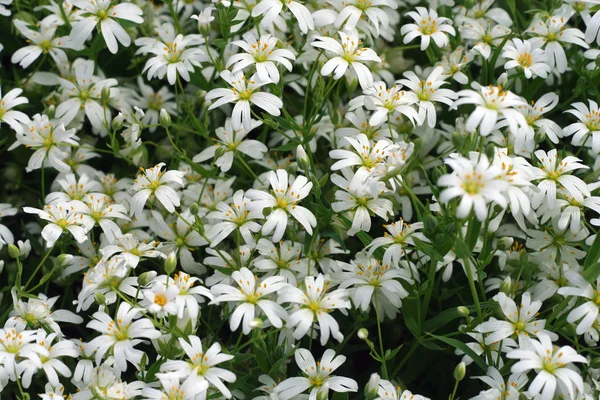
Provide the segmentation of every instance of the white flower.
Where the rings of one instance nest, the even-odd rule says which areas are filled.
[[[388,264],[396,267],[402,259],[407,253],[407,247],[410,245],[414,246],[413,238],[426,242],[430,241],[418,230],[423,229],[423,222],[417,222],[410,225],[401,219],[400,220],[389,224],[385,224],[384,227],[387,230],[382,237],[375,238],[365,249],[369,258],[380,246],[388,246],[385,251],[383,259],[384,264]]]
[[[205,300],[200,296],[206,297],[212,300],[214,297],[208,289],[198,284],[203,282],[199,278],[191,276],[183,272],[177,272],[172,278],[168,278],[168,283],[177,287],[178,291],[175,297],[175,303],[177,307],[177,317],[181,319],[187,314],[194,324],[199,314],[199,304]],[[160,275],[155,280],[156,284],[166,286],[167,282],[167,275]]]
[[[497,47],[502,43],[504,37],[510,34],[511,30],[505,26],[497,24],[490,20],[479,20],[467,19],[459,29],[461,34],[461,37],[474,43],[471,53],[478,53],[486,60],[490,59],[492,52],[492,46]]]
[[[295,56],[290,50],[284,49],[275,49],[279,39],[269,34],[262,35],[258,40],[253,32],[247,32],[243,34],[243,40],[233,41],[231,44],[241,48],[247,53],[240,53],[233,55],[227,60],[226,67],[233,66],[232,71],[234,73],[241,71],[251,65],[255,66],[257,75],[260,81],[265,82],[271,81],[278,84],[280,77],[279,71],[275,62],[282,64],[290,73],[293,68],[290,60],[295,60]]]
[[[408,296],[408,292],[397,279],[402,279],[410,284],[414,283],[408,270],[391,267],[387,264],[383,264],[375,258],[359,252],[355,259],[348,263],[337,261],[338,270],[335,275],[341,289],[349,289],[355,307],[367,312],[370,302],[374,305],[381,321],[387,314],[391,319],[402,306],[402,299]]]
[[[335,356],[335,351],[330,349],[324,352],[320,362],[316,362],[310,351],[299,347],[295,352],[295,359],[298,367],[304,376],[288,378],[280,383],[275,390],[279,399],[284,400],[296,399],[298,395],[310,389],[310,399],[316,399],[318,394],[325,387],[335,392],[358,392],[358,383],[351,378],[330,375],[345,362],[346,357],[342,355]],[[324,398],[328,398],[326,389]]]
[[[366,135],[361,133],[356,138],[346,137],[339,143],[348,142],[353,147],[354,151],[339,149],[330,150],[329,157],[337,161],[331,166],[331,170],[338,170],[352,166],[360,166],[359,170],[371,171],[374,168],[382,168],[383,164],[384,158],[397,149],[397,146],[385,139],[380,140],[373,144]]]
[[[241,153],[255,159],[262,159],[268,150],[267,146],[257,140],[249,139],[245,139],[249,132],[262,124],[262,122],[251,120],[250,125],[250,130],[247,131],[242,128],[234,130],[230,119],[226,119],[224,127],[220,127],[216,129],[215,133],[218,138],[213,146],[208,147],[194,157],[192,162],[200,163],[210,159],[216,156],[217,152],[220,154],[214,163],[224,172],[230,171],[235,156]]]
[[[503,90],[501,86],[482,86],[475,84],[472,86],[477,90],[466,89],[458,92],[459,99],[454,102],[453,109],[464,104],[471,104],[475,105],[475,109],[466,121],[466,129],[470,132],[474,131],[479,127],[481,136],[487,136],[495,129],[500,117],[500,122],[504,125],[508,125],[512,132],[517,132],[519,126],[528,126],[524,116],[516,109],[520,106],[524,106],[526,103],[523,99],[509,91]]]
[[[131,383],[124,382],[116,376],[114,369],[110,362],[106,362],[101,365],[93,369],[90,374],[90,380],[74,395],[72,400],[93,400],[99,392],[108,399],[113,400],[132,400],[137,398],[142,395],[142,390],[146,385],[140,381],[129,382]]]
[[[293,15],[297,22],[302,33],[305,34],[310,30],[315,28],[313,17],[310,12],[305,6],[298,2],[293,0],[260,0],[252,9],[251,13],[252,17],[258,17],[263,15],[261,25],[266,26],[272,24],[281,13],[284,5]]]
[[[150,53],[155,55],[146,62],[143,72],[147,71],[149,80],[155,77],[162,79],[166,76],[170,85],[175,85],[178,74],[184,81],[190,81],[190,72],[194,72],[194,67],[199,67],[201,62],[209,59],[205,52],[198,46],[204,43],[202,36],[197,34],[189,35],[176,34],[175,28],[169,23],[165,23],[157,29],[160,40],[153,38],[142,38],[136,39],[135,44],[140,47],[136,54],[145,54]]]
[[[127,266],[131,268],[136,268],[142,257],[149,258],[155,258],[159,257],[166,258],[165,254],[155,249],[159,243],[157,242],[144,243],[137,240],[133,234],[126,234],[115,237],[115,244],[109,244],[103,247],[100,251],[102,255],[102,260],[106,261],[113,256],[117,255],[113,257],[124,261]]]
[[[58,338],[56,333],[47,334],[43,329],[37,331],[35,346],[22,350],[21,355],[24,359],[18,364],[17,371],[23,375],[21,376],[23,387],[28,388],[31,384],[33,376],[38,370],[43,370],[46,375],[49,384],[57,387],[60,383],[58,374],[68,378],[71,377],[71,371],[67,365],[58,358],[61,357],[67,357],[76,358],[80,355],[79,350],[75,344],[69,340],[62,340],[58,339],[56,343],[52,343]]]
[[[494,319],[482,323],[476,327],[476,331],[482,333],[488,333],[485,339],[487,343],[494,343],[499,342],[516,334],[521,340],[525,337],[532,336],[536,336],[541,332],[548,334],[551,337],[558,338],[558,336],[544,329],[545,323],[545,319],[535,320],[542,305],[542,301],[531,301],[531,296],[529,292],[523,293],[520,308],[516,305],[515,301],[502,292],[493,297],[499,304],[506,321],[502,321]]]
[[[144,207],[149,197],[153,196],[171,213],[175,212],[175,208],[180,206],[180,195],[174,190],[173,186],[178,187],[184,186],[184,180],[185,172],[174,170],[167,171],[163,173],[162,169],[166,163],[160,163],[149,169],[142,169],[143,173],[139,174],[131,190],[136,192],[131,200],[131,215],[134,215],[138,219],[142,216]]]
[[[189,343],[183,338],[179,338],[179,343],[183,349],[188,358],[186,361],[180,360],[170,360],[161,365],[161,370],[163,377],[168,378],[172,377],[181,378],[192,376],[196,385],[204,390],[208,389],[209,384],[215,387],[228,399],[232,398],[232,394],[222,382],[235,382],[236,379],[235,374],[222,368],[215,367],[215,365],[234,359],[234,356],[221,353],[221,347],[218,343],[214,343],[208,350],[204,351],[201,341],[197,336],[188,336]],[[156,375],[160,378],[161,374]]]
[[[2,375],[7,375],[14,382],[17,378],[17,370],[18,364],[17,359],[24,352],[36,347],[32,342],[36,341],[37,334],[37,330],[25,330],[26,324],[13,324],[7,323],[0,331],[0,363],[4,368]]]
[[[564,28],[568,20],[568,16],[560,13],[564,10],[559,9],[558,14],[552,15],[545,19],[541,19],[538,15],[532,22],[526,32],[537,36],[536,40],[540,40],[544,45],[544,49],[548,57],[547,60],[549,66],[552,70],[555,66],[559,73],[564,73],[568,66],[566,53],[562,46],[568,43],[575,44],[587,49],[589,47],[584,40],[584,34],[579,29],[573,28]]]
[[[506,357],[520,360],[512,366],[511,372],[519,374],[534,370],[537,374],[528,387],[528,396],[540,396],[541,400],[553,400],[559,383],[568,390],[571,399],[573,399],[575,391],[583,392],[583,381],[580,374],[571,368],[575,362],[582,363],[587,363],[586,359],[569,346],[558,347],[553,345],[550,338],[547,334],[538,334],[538,340],[530,339],[525,339],[526,344],[519,349],[509,352]]]
[[[256,306],[262,311],[275,328],[282,328],[282,320],[286,320],[287,314],[282,307],[270,299],[272,293],[278,292],[287,285],[284,281],[284,277],[268,277],[258,282],[252,272],[245,267],[238,271],[234,271],[232,275],[233,279],[239,287],[238,289],[226,284],[218,284],[213,286],[211,290],[215,297],[211,303],[230,302],[236,302],[237,304],[230,318],[230,329],[233,331],[237,330],[241,322],[243,332],[246,336],[250,333],[252,328],[250,324],[256,315]]]
[[[171,220],[168,224],[158,211],[152,210],[152,218],[149,223],[151,230],[159,237],[164,240],[161,244],[159,250],[165,254],[175,252],[179,260],[184,271],[191,273],[201,273],[205,271],[203,266],[195,260],[191,249],[206,245],[207,241],[196,231],[189,226],[185,221],[191,221],[193,218],[189,210],[184,211],[176,221]]]
[[[118,50],[118,41],[127,48],[131,42],[130,37],[126,30],[116,20],[127,20],[139,24],[144,22],[143,16],[143,11],[136,5],[132,3],[121,3],[116,5],[110,0],[73,0],[73,4],[82,10],[82,18],[73,27],[70,34],[70,40],[77,45],[82,45],[88,38],[96,26],[98,25],[108,48],[111,53],[116,54]]]
[[[457,82],[463,84],[468,84],[468,78],[464,72],[461,72],[467,67],[469,62],[472,61],[472,57],[470,53],[464,54],[464,49],[461,47],[457,47],[454,51],[447,55],[443,55],[441,61],[436,65],[442,67],[444,75],[449,75]]]
[[[552,70],[548,64],[547,57],[544,51],[541,47],[542,43],[535,40],[528,40],[524,41],[515,37],[510,44],[506,45],[503,49],[502,57],[509,59],[504,65],[505,70],[509,70],[513,68],[517,68],[522,69],[525,76],[528,79],[534,78],[538,76],[545,79]]]
[[[430,400],[429,398],[416,394],[414,394],[408,390],[404,390],[399,386],[395,387],[390,381],[385,380],[381,380],[378,386],[377,391],[378,396],[373,400]]]
[[[567,262],[570,266],[575,267],[579,265],[579,260],[586,256],[586,252],[578,248],[584,241],[589,234],[586,228],[584,227],[577,231],[573,232],[566,227],[561,230],[558,226],[559,218],[554,218],[552,223],[538,231],[533,229],[526,231],[530,237],[527,241],[527,247],[538,251],[531,256],[537,257],[541,261],[547,261],[556,262],[559,256],[563,262]]]
[[[329,313],[336,309],[345,309],[350,308],[350,303],[347,299],[348,291],[344,289],[339,289],[329,292],[329,283],[323,275],[319,274],[316,278],[313,276],[307,276],[304,280],[304,291],[290,285],[284,286],[278,299],[278,303],[290,303],[299,305],[300,308],[292,312],[287,322],[286,326],[292,329],[295,328],[293,332],[293,337],[298,340],[308,334],[312,326],[319,327],[321,331],[321,345],[325,346],[329,339],[330,335],[340,343],[343,339],[343,334],[340,332],[338,323]]]
[[[12,4],[13,0],[0,0],[0,15],[4,16],[6,17],[11,15],[11,11],[6,7]]]
[[[373,77],[371,72],[364,62],[371,61],[382,62],[373,49],[359,47],[362,43],[356,32],[343,33],[341,30],[338,34],[341,40],[341,44],[333,38],[322,36],[317,36],[311,45],[325,50],[335,55],[322,66],[321,73],[324,77],[333,74],[333,78],[336,80],[340,79],[346,72],[349,66],[353,68],[363,89],[367,89],[373,85]]]
[[[14,236],[10,229],[4,225],[0,223],[0,250],[4,244],[14,244]],[[8,203],[0,203],[0,220],[7,216],[13,216],[17,214],[18,210],[17,208],[13,207]]]
[[[364,90],[365,96],[357,98],[350,103],[351,108],[354,106],[364,105],[367,109],[375,111],[369,121],[370,125],[377,126],[394,116],[395,113],[399,113],[407,117],[411,122],[421,124],[419,116],[417,112],[411,105],[418,102],[418,98],[413,92],[401,90],[401,85],[395,85],[388,89],[384,81],[376,82],[371,88]]]
[[[368,232],[371,227],[371,221],[370,212],[387,221],[388,215],[393,215],[393,205],[390,200],[377,197],[385,191],[385,184],[379,181],[369,184],[366,181],[366,170],[359,170],[353,175],[346,173],[346,178],[336,174],[331,176],[331,181],[342,190],[335,191],[335,202],[331,203],[333,211],[338,212],[349,211],[354,212],[352,224],[347,233],[351,236],[360,231]]]
[[[396,10],[399,6],[395,1],[389,0],[376,0],[372,1],[358,0],[352,0],[348,2],[340,0],[329,0],[328,2],[339,10],[333,25],[337,28],[343,27],[344,31],[352,31],[363,20],[367,19],[375,29],[376,36],[380,34],[380,29],[387,30],[390,24],[390,16],[387,14],[393,12],[388,9]]]
[[[298,279],[302,279],[307,275],[308,265],[308,259],[302,257],[302,244],[289,241],[280,241],[277,249],[272,242],[266,239],[260,239],[256,247],[260,255],[254,261],[254,265],[258,270],[267,272],[267,276],[282,276],[286,282],[295,286]]]
[[[500,399],[509,400],[518,400],[522,388],[524,387],[528,380],[527,375],[522,373],[516,374],[512,373],[506,382],[505,380],[497,369],[493,367],[489,367],[487,371],[487,375],[476,377],[488,385],[490,389],[481,392],[470,400],[496,400]]]
[[[52,311],[52,308],[60,296],[49,298],[41,293],[35,298],[28,298],[26,302],[19,299],[15,288],[13,287],[11,294],[13,301],[13,305],[14,309],[9,313],[9,320],[19,323],[28,324],[36,328],[44,326],[48,326],[58,333],[62,332],[59,323],[68,323],[79,324],[83,322],[82,317],[68,310],[63,309]]]
[[[0,121],[8,124],[13,130],[19,134],[23,132],[23,128],[21,124],[26,124],[30,122],[29,117],[23,112],[12,110],[16,106],[29,103],[28,98],[18,96],[24,91],[19,88],[11,90],[0,99]],[[0,97],[2,93],[0,88]]]
[[[223,70],[220,75],[226,81],[233,87],[233,89],[217,88],[208,92],[205,98],[208,101],[217,100],[209,106],[209,110],[216,108],[228,103],[235,103],[231,117],[232,127],[236,131],[243,127],[246,132],[250,131],[252,127],[251,110],[250,105],[254,104],[268,113],[275,116],[279,116],[281,114],[280,110],[283,106],[281,99],[274,95],[269,93],[255,91],[270,82],[268,81],[257,81],[254,75],[248,80],[241,71],[233,73],[228,70]]]
[[[18,63],[21,67],[26,68],[32,64],[42,53],[46,54],[50,54],[54,61],[58,64],[67,57],[62,48],[72,48],[70,41],[66,38],[55,37],[57,26],[55,23],[43,20],[39,23],[39,32],[29,28],[27,22],[16,19],[13,22],[18,31],[28,40],[29,45],[14,52],[11,58],[11,62]],[[74,50],[81,50],[84,48],[78,48]]]
[[[288,186],[289,178],[294,176],[289,175],[287,171],[279,168],[277,171],[271,171],[267,174],[267,178],[272,188],[273,194],[260,190],[251,189],[246,192],[246,196],[253,200],[246,208],[250,211],[261,211],[267,208],[272,209],[262,229],[262,233],[267,235],[274,231],[272,239],[273,243],[279,241],[283,236],[287,227],[288,219],[288,215],[290,215],[299,222],[310,235],[314,234],[312,228],[317,226],[317,222],[315,216],[307,209],[296,204],[308,196],[313,185],[305,176],[297,176],[294,180],[292,184]]]
[[[579,102],[572,104],[573,109],[571,109],[564,111],[573,115],[578,118],[579,122],[571,124],[564,129],[564,135],[567,136],[573,135],[572,144],[576,146],[585,146],[591,136],[591,148],[594,153],[600,153],[600,111],[597,103],[593,100],[588,100],[589,107],[582,102]]]
[[[133,347],[143,341],[139,339],[158,339],[161,335],[160,331],[156,330],[151,320],[140,316],[141,309],[137,308],[133,308],[127,303],[123,302],[120,305],[115,319],[103,311],[95,312],[92,316],[93,320],[88,323],[87,327],[101,333],[101,335],[93,339],[85,345],[86,351],[91,352],[95,351],[95,359],[97,364],[100,364],[102,359],[111,351],[114,356],[115,363],[114,368],[117,374],[127,371],[127,362],[132,363],[138,370],[144,352]]]
[[[587,184],[578,177],[571,175],[571,172],[581,169],[588,169],[589,167],[580,163],[581,160],[572,156],[568,156],[561,160],[559,160],[556,148],[546,152],[543,150],[537,150],[534,155],[543,164],[538,168],[534,168],[534,179],[541,180],[538,184],[538,191],[533,194],[532,201],[532,208],[538,208],[545,200],[550,209],[554,209],[556,202],[556,195],[557,187],[562,187],[572,196],[579,201],[583,201],[584,197],[590,197],[590,191]]]
[[[206,390],[206,385],[198,385],[196,381],[191,377],[186,378],[181,384],[179,379],[166,377],[159,374],[157,377],[160,382],[161,387],[160,389],[156,389],[149,386],[144,387],[142,393],[144,400],[166,400],[170,399],[179,400],[196,400],[200,394]]]
[[[30,207],[24,207],[23,209],[26,213],[37,214],[39,218],[51,222],[42,229],[41,236],[46,242],[46,247],[52,247],[64,231],[69,231],[80,244],[87,239],[87,233],[94,224],[89,216],[85,216],[81,213],[83,209],[81,203],[73,202],[67,203],[61,203],[54,205],[46,205],[43,210]]]
[[[433,9],[428,10],[423,7],[416,7],[417,12],[412,11],[405,14],[413,19],[414,23],[407,24],[403,25],[400,32],[404,37],[403,41],[405,44],[410,42],[416,38],[421,36],[421,43],[420,47],[422,52],[428,48],[432,39],[439,48],[444,48],[449,42],[448,35],[455,35],[455,29],[450,25],[451,21],[450,19],[438,16],[437,12]]]
[[[473,208],[478,221],[484,221],[488,215],[488,203],[492,202],[504,208],[508,205],[506,199],[502,194],[508,185],[506,181],[498,179],[502,171],[497,167],[492,165],[484,154],[472,161],[456,154],[452,157],[447,158],[443,161],[453,169],[453,173],[440,177],[438,185],[448,187],[440,195],[440,202],[446,203],[457,197],[462,197],[455,213],[460,218],[466,218]]]
[[[83,111],[96,131],[100,132],[103,137],[108,134],[108,128],[112,119],[112,115],[109,107],[102,100],[103,92],[108,92],[109,98],[113,98],[117,95],[118,91],[115,87],[118,83],[115,78],[103,79],[94,76],[94,62],[90,60],[86,60],[78,63],[74,63],[75,72],[73,81],[61,78],[59,80],[65,99],[56,109],[56,118],[66,125],[70,124]]]
[[[170,315],[179,315],[179,309],[175,300],[180,290],[172,279],[167,282],[166,280],[162,281],[154,281],[150,289],[142,290],[144,298],[140,305],[148,310],[150,313],[155,314],[159,317],[164,317]]]
[[[550,92],[545,94],[534,103],[521,106],[517,106],[526,119],[528,126],[521,127],[516,133],[515,146],[515,153],[523,153],[527,154],[533,152],[535,147],[535,132],[549,138],[552,143],[558,143],[559,139],[563,137],[563,129],[555,122],[547,118],[543,118],[544,114],[549,112],[555,108],[558,104],[559,100],[558,96],[554,93]]]
[[[23,145],[35,151],[31,157],[26,168],[27,172],[46,167],[48,163],[57,170],[61,172],[69,172],[72,168],[64,161],[68,156],[68,152],[69,146],[77,146],[79,138],[75,135],[76,129],[65,130],[64,124],[58,125],[58,121],[50,121],[46,115],[35,114],[32,121],[28,121],[27,125],[23,125],[26,129],[16,135],[17,141],[10,148],[11,150],[21,145]]]
[[[217,221],[206,228],[206,235],[211,239],[211,247],[214,247],[231,234],[234,230],[238,230],[245,242],[249,246],[254,247],[256,243],[252,234],[261,230],[262,226],[253,220],[264,218],[258,210],[249,211],[248,207],[251,203],[250,199],[244,196],[243,190],[238,190],[233,197],[233,203],[230,205],[222,202],[217,205],[217,210],[208,214],[206,218]]]
[[[585,333],[594,325],[599,314],[599,298],[597,290],[600,282],[596,280],[595,288],[578,273],[574,271],[566,271],[565,276],[573,286],[567,286],[558,289],[558,293],[563,296],[573,296],[580,297],[588,301],[571,310],[567,318],[568,323],[580,321],[576,328],[576,332],[579,336]]]
[[[443,103],[451,107],[453,102],[457,97],[456,93],[449,89],[442,89],[441,86],[447,83],[445,80],[447,76],[443,75],[443,67],[435,67],[426,79],[422,81],[413,71],[408,71],[403,74],[407,79],[401,79],[397,82],[411,89],[416,95],[418,99],[417,104],[419,108],[419,118],[422,122],[427,121],[429,127],[433,128],[436,123],[436,114],[435,103]]]

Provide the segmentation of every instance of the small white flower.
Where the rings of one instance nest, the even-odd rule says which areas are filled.
[[[233,55],[227,60],[226,67],[233,66],[232,71],[234,73],[245,69],[249,66],[255,65],[257,75],[260,81],[265,82],[271,81],[278,84],[280,77],[279,71],[275,62],[282,64],[290,73],[294,67],[289,60],[295,60],[295,56],[290,50],[284,49],[275,49],[279,39],[271,35],[262,35],[259,39],[251,32],[247,32],[242,36],[243,40],[233,41],[231,44],[239,47],[246,52]]]
[[[30,207],[24,207],[23,209],[26,213],[37,214],[39,218],[51,222],[42,229],[41,236],[46,242],[46,247],[52,247],[64,231],[69,231],[80,244],[87,239],[87,233],[94,224],[90,217],[82,214],[84,207],[81,203],[75,202],[68,202],[54,205],[46,205],[43,210]]]
[[[196,386],[203,391],[207,389],[209,384],[215,387],[228,399],[232,398],[232,395],[223,382],[235,382],[236,378],[235,374],[222,368],[215,367],[215,365],[234,359],[233,355],[221,353],[221,347],[218,343],[214,343],[208,350],[204,351],[201,341],[197,336],[188,336],[189,343],[183,338],[179,338],[179,343],[187,356],[187,360],[170,360],[161,365],[161,369],[162,374],[157,374],[160,380],[161,375],[165,378],[182,378],[190,376],[194,381]]]
[[[310,11],[305,6],[298,2],[293,0],[287,0],[283,1],[279,0],[261,0],[252,8],[251,13],[252,17],[256,17],[263,16],[261,23],[262,26],[267,26],[273,23],[281,13],[284,5],[294,16],[302,33],[305,34],[310,30],[315,29],[314,21]]]
[[[293,337],[298,340],[308,334],[312,326],[319,327],[321,331],[321,345],[324,347],[331,336],[339,342],[343,341],[343,334],[340,332],[338,323],[329,313],[336,309],[345,309],[350,308],[350,303],[347,299],[348,295],[348,291],[344,289],[337,289],[333,291],[329,291],[329,283],[324,275],[320,274],[315,278],[315,276],[307,276],[304,280],[304,291],[290,285],[284,286],[278,299],[278,303],[290,303],[299,305],[300,308],[292,312],[287,322],[286,326],[291,329],[295,328],[293,332]]]
[[[249,211],[248,207],[251,203],[250,199],[244,196],[243,190],[238,190],[233,197],[233,203],[229,205],[223,202],[219,203],[216,210],[208,214],[206,218],[217,221],[206,229],[206,235],[211,239],[211,247],[214,247],[231,234],[234,230],[238,230],[244,240],[249,246],[254,247],[256,243],[252,234],[261,230],[261,225],[252,220],[264,218],[258,210]]]
[[[130,37],[126,30],[119,24],[118,20],[127,20],[139,24],[144,23],[143,15],[143,11],[136,5],[132,3],[121,3],[116,5],[110,0],[72,0],[74,5],[82,10],[82,18],[73,27],[70,34],[70,38],[72,42],[78,45],[82,45],[88,38],[96,26],[98,25],[108,48],[111,53],[116,54],[118,50],[118,41],[127,48],[131,42]]]
[[[586,359],[569,346],[558,347],[553,345],[548,334],[540,333],[537,340],[527,338],[523,341],[528,344],[507,354],[508,358],[520,360],[511,367],[511,373],[525,373],[533,369],[538,374],[531,382],[528,388],[528,395],[533,397],[541,395],[541,399],[548,400],[553,399],[557,389],[558,381],[567,389],[571,399],[575,398],[574,394],[576,389],[580,393],[584,392],[583,381],[580,374],[571,368],[575,362],[580,363],[587,363]]]
[[[458,218],[466,218],[473,208],[478,221],[484,221],[488,215],[488,203],[492,202],[504,208],[508,205],[506,199],[502,194],[509,184],[505,181],[498,179],[501,171],[498,167],[491,165],[486,156],[482,154],[478,160],[470,160],[455,154],[443,161],[453,169],[453,173],[440,177],[438,185],[448,187],[440,195],[440,202],[446,203],[457,197],[462,197],[456,211]]]
[[[280,110],[283,106],[282,100],[273,94],[256,91],[261,87],[271,82],[268,81],[257,81],[255,75],[248,79],[244,76],[242,72],[233,73],[228,70],[223,70],[220,75],[226,81],[233,87],[232,89],[218,88],[214,89],[207,93],[206,100],[210,101],[218,99],[210,105],[209,110],[216,108],[228,103],[235,103],[231,117],[232,127],[236,131],[243,127],[246,132],[250,131],[252,127],[251,110],[250,105],[254,104],[271,115],[278,116],[281,114]]]
[[[251,189],[246,192],[246,196],[254,201],[247,206],[249,211],[261,211],[267,208],[272,209],[262,229],[262,233],[267,235],[274,231],[272,242],[278,242],[283,237],[288,223],[288,215],[290,215],[299,222],[310,235],[314,234],[312,228],[316,227],[317,223],[316,219],[312,212],[305,208],[296,204],[308,196],[313,185],[305,176],[297,176],[294,180],[292,184],[288,186],[289,178],[294,176],[289,175],[287,171],[279,168],[277,171],[271,171],[267,174],[267,178],[270,183],[273,193],[272,194],[259,190]]]
[[[341,44],[333,38],[322,36],[317,36],[311,45],[325,50],[335,55],[322,66],[321,73],[324,77],[333,74],[333,79],[338,80],[344,75],[350,65],[356,74],[360,84],[363,89],[367,89],[373,85],[373,77],[371,72],[364,62],[369,61],[382,62],[373,49],[359,47],[362,43],[356,32],[345,33],[341,31],[338,34],[341,40]]]
[[[171,315],[178,315],[179,311],[178,306],[175,300],[180,290],[178,286],[173,283],[175,282],[171,279],[168,281],[155,281],[152,285],[150,289],[142,290],[144,298],[140,304],[143,307],[147,309],[150,313],[155,314],[159,317],[163,317]]]
[[[219,167],[224,173],[230,170],[234,160],[234,156],[240,153],[244,154],[254,159],[262,159],[268,150],[267,146],[257,140],[249,139],[245,139],[249,132],[263,123],[257,121],[251,120],[250,130],[240,129],[234,130],[230,119],[227,119],[224,127],[220,127],[216,129],[215,133],[218,138],[213,146],[208,147],[194,157],[192,162],[200,163],[215,157],[218,150],[219,154],[214,164]]]
[[[546,79],[551,70],[547,61],[547,57],[544,51],[541,47],[542,43],[535,40],[528,40],[524,41],[515,37],[510,44],[506,45],[503,49],[502,57],[509,59],[504,65],[505,70],[516,68],[522,69],[524,74],[527,79],[539,77]]]
[[[119,260],[123,260],[128,267],[132,268],[136,268],[142,257],[147,258],[155,258],[159,257],[166,259],[167,255],[155,249],[159,242],[144,243],[137,240],[133,234],[125,234],[115,237],[115,244],[109,244],[103,247],[100,251],[102,255],[102,260],[105,261],[114,256]]]
[[[570,311],[567,319],[570,324],[579,321],[575,332],[579,335],[586,333],[594,325],[599,314],[599,302],[600,298],[598,294],[598,288],[600,281],[597,279],[594,287],[578,273],[574,271],[566,271],[565,276],[573,286],[562,287],[558,289],[558,293],[563,296],[574,296],[588,300]]]
[[[184,186],[184,180],[185,172],[174,170],[167,171],[163,173],[162,170],[166,163],[160,163],[149,169],[142,169],[143,173],[139,174],[134,184],[131,189],[135,193],[131,201],[131,214],[139,219],[142,216],[144,207],[148,199],[152,196],[156,198],[170,213],[174,212],[176,207],[180,207],[180,195],[176,192],[172,186],[179,187]]]
[[[6,123],[18,134],[23,134],[23,128],[21,124],[26,124],[30,122],[29,117],[23,112],[12,110],[16,106],[29,103],[28,99],[24,97],[19,97],[23,90],[19,88],[11,90],[0,99],[0,122]],[[2,95],[1,88],[0,90],[0,96]]]
[[[270,299],[270,295],[279,291],[287,285],[284,281],[284,277],[268,277],[258,282],[252,272],[245,267],[240,270],[233,272],[232,277],[240,289],[224,284],[218,284],[212,287],[211,290],[215,297],[211,303],[229,302],[236,302],[236,306],[230,318],[230,329],[233,331],[237,330],[241,322],[243,334],[247,335],[251,332],[252,328],[250,324],[256,315],[256,306],[262,311],[275,328],[282,328],[282,320],[287,319],[287,314],[281,306]]]
[[[417,37],[421,37],[421,43],[420,47],[422,51],[426,50],[430,45],[432,39],[439,48],[444,48],[449,42],[448,34],[453,36],[456,34],[455,29],[451,26],[451,22],[448,18],[440,17],[434,9],[427,9],[423,7],[416,7],[416,11],[408,12],[406,15],[413,19],[414,23],[407,24],[403,25],[400,32],[404,37],[403,41],[405,44],[411,42]]]
[[[320,362],[317,363],[309,350],[300,348],[295,351],[295,359],[298,367],[304,376],[288,378],[280,383],[275,390],[279,399],[284,400],[296,399],[298,395],[310,389],[310,399],[316,399],[318,394],[322,391],[323,386],[335,392],[358,392],[358,386],[357,382],[349,378],[330,375],[345,362],[346,357],[342,355],[335,356],[335,352],[329,349],[324,352]],[[325,391],[325,398],[329,397]]]
[[[528,125],[523,115],[518,109],[519,106],[523,106],[527,103],[521,98],[510,91],[503,90],[501,86],[481,86],[475,83],[472,87],[476,90],[466,89],[458,92],[459,99],[454,102],[453,109],[464,104],[471,104],[475,105],[475,109],[466,121],[466,129],[470,132],[474,131],[479,127],[480,134],[487,137],[492,131],[498,127],[497,124],[508,125],[512,132],[517,132],[518,128],[524,126]]]
[[[133,347],[142,341],[139,339],[158,339],[161,335],[160,331],[156,330],[151,320],[140,316],[142,310],[138,308],[133,308],[127,303],[124,302],[120,304],[115,319],[103,311],[98,311],[92,315],[93,320],[88,323],[87,327],[101,333],[101,335],[95,338],[85,345],[87,351],[91,352],[95,351],[95,359],[97,364],[100,364],[102,359],[111,351],[114,356],[115,363],[114,368],[117,374],[127,371],[127,361],[138,369],[144,352]]]
[[[576,146],[585,146],[591,136],[591,148],[594,153],[600,153],[600,111],[597,103],[593,100],[588,100],[589,107],[582,102],[578,102],[571,105],[574,108],[564,111],[575,116],[579,121],[564,128],[564,135],[567,136],[573,135],[572,144]]]

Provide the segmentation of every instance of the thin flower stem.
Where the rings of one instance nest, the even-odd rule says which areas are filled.
[[[250,173],[252,175],[254,179],[259,181],[261,185],[264,185],[264,183],[257,175],[254,171],[239,154],[240,153],[236,153],[236,156],[238,159],[242,164]]]
[[[373,297],[374,301],[374,305],[376,316],[378,333],[378,337],[380,348],[380,355],[382,366],[382,374],[384,379],[388,379],[387,365],[386,363],[385,354],[382,337],[381,324],[378,307],[377,296],[377,292],[375,292]]]
[[[33,273],[32,274],[23,288],[25,292],[25,290],[34,279],[37,274],[42,267],[55,247],[55,245],[53,245],[45,254],[43,258],[37,266]]]

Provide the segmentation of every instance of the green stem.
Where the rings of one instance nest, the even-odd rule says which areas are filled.
[[[23,289],[25,290],[33,280],[45,262],[46,261],[53,250],[55,246],[54,244],[46,253],[43,258],[34,271],[25,285]]]
[[[380,354],[382,365],[382,373],[384,379],[388,379],[387,365],[386,362],[384,349],[382,337],[381,324],[378,307],[377,300],[377,291],[374,294],[374,305],[376,316],[378,333],[378,337],[380,348]]]

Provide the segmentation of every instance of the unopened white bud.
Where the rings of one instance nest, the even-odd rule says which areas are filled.
[[[177,258],[175,254],[175,252],[170,252],[165,261],[164,267],[167,274],[167,275],[171,275],[175,270],[177,263]]]
[[[379,387],[380,381],[380,376],[376,373],[372,373],[371,376],[364,389],[364,393],[365,397],[367,400],[371,400],[377,397],[377,392]]]
[[[466,374],[466,365],[464,362],[460,362],[456,367],[454,371],[454,377],[456,381],[460,381],[463,380]]]
[[[366,328],[362,328],[358,330],[357,336],[362,340],[366,340],[368,337],[369,332],[368,331]]]
[[[165,128],[169,128],[171,125],[171,116],[164,108],[160,110],[159,120],[162,127]]]

